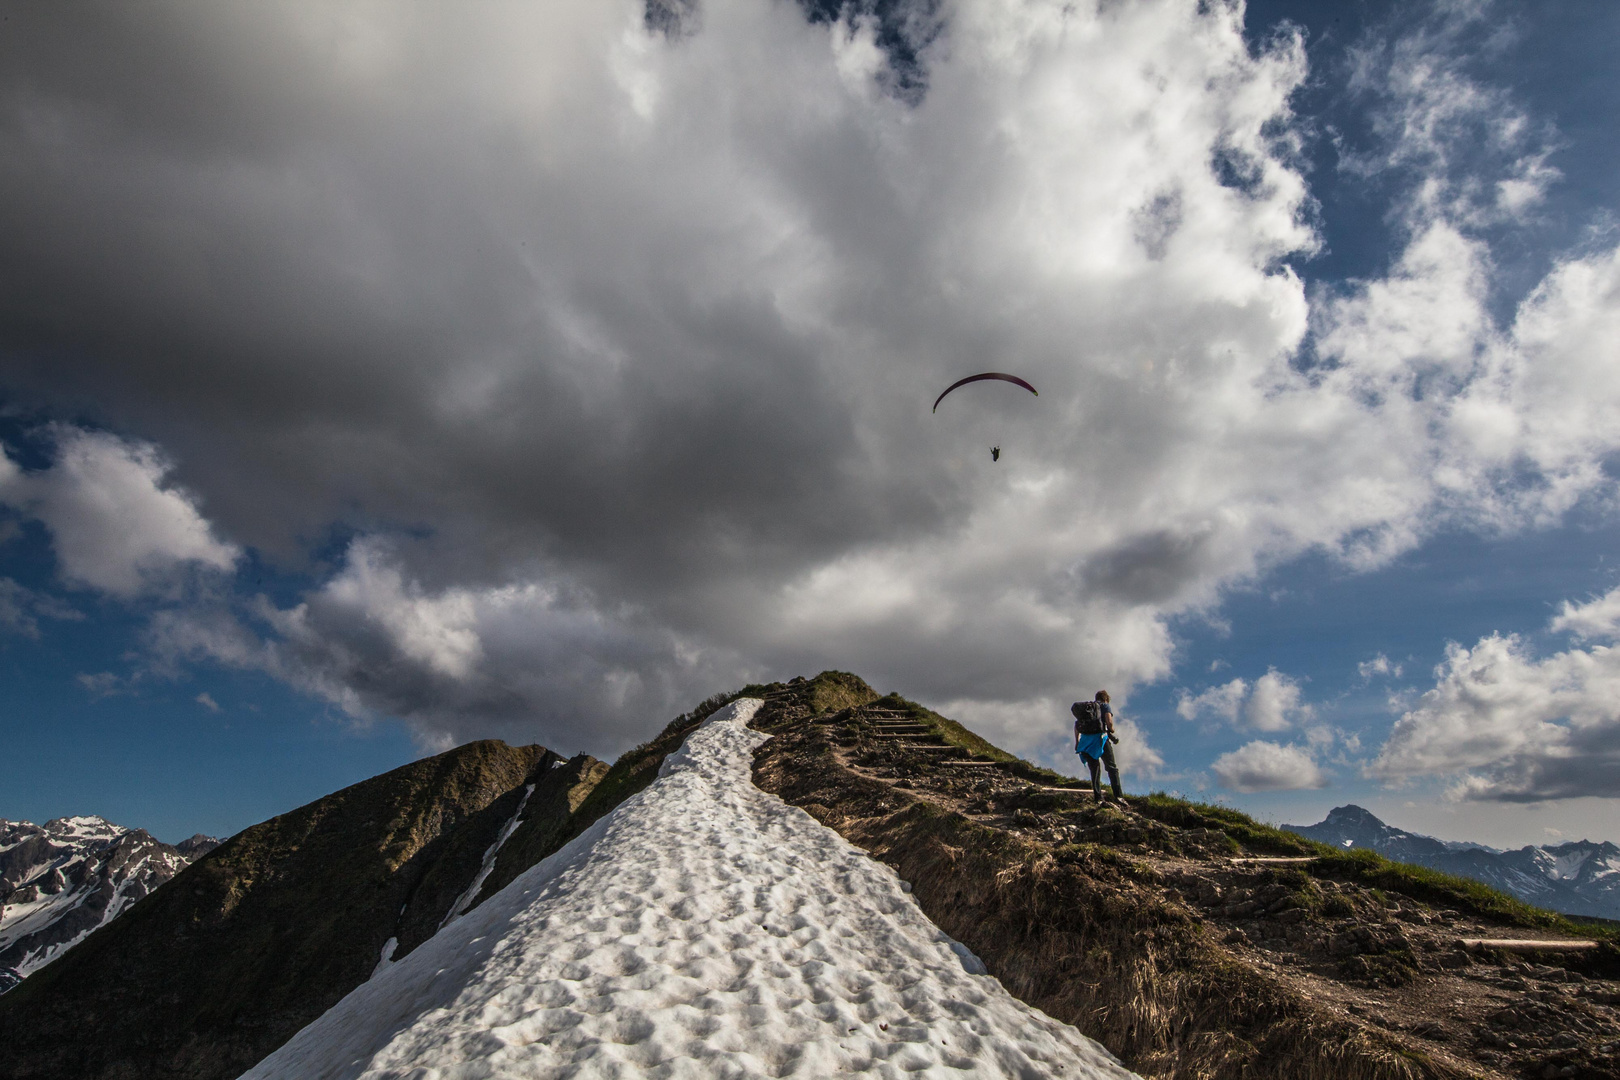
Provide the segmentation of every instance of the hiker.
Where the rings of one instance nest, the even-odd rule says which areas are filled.
[[[1075,703],[1070,707],[1075,719],[1076,752],[1086,764],[1089,771],[1095,801],[1103,802],[1100,780],[1101,769],[1106,767],[1115,800],[1125,806],[1119,772],[1113,748],[1118,741],[1108,691],[1098,690],[1093,701]]]

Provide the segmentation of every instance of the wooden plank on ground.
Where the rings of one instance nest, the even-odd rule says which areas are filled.
[[[1315,861],[1315,856],[1279,857],[1251,856],[1249,857],[1233,857],[1229,861],[1234,863],[1253,864],[1301,864]]]
[[[1593,940],[1553,940],[1462,938],[1460,942],[1461,946],[1468,949],[1496,949],[1512,952],[1568,951],[1579,951],[1596,948],[1599,943]]]

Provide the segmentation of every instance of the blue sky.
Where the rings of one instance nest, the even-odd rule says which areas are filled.
[[[1236,13],[1193,3],[778,5],[736,0],[646,10],[626,3],[338,14],[301,4],[205,16],[181,3],[128,26],[33,12],[3,43],[0,353],[0,742],[0,818],[96,813],[169,839],[234,830],[421,755],[484,736],[612,757],[713,691],[838,666],[939,708],[1025,755],[1074,771],[1063,737],[1067,701],[1105,685],[1125,704],[1127,784],[1228,801],[1272,820],[1307,822],[1350,800],[1405,828],[1502,845],[1620,837],[1620,591],[1611,555],[1620,532],[1620,253],[1614,5],[1263,3]],[[984,367],[1024,373],[1042,396],[981,383],[928,413],[939,387]]]

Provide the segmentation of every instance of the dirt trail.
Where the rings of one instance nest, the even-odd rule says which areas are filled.
[[[901,870],[931,918],[973,948],[1014,992],[1098,1038],[1144,1075],[1159,1077],[1620,1077],[1620,953],[1569,942],[1526,953],[1480,945],[1486,939],[1557,938],[1307,872],[1313,859],[1240,852],[1222,830],[1175,828],[1129,807],[1093,803],[1090,792],[1032,783],[984,761],[966,768],[934,739],[882,737],[902,721],[887,710],[873,718],[858,707],[817,715],[805,686],[778,688],[755,724],[779,736],[760,750],[755,779]]]

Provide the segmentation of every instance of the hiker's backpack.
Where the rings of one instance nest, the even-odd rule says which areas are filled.
[[[1103,704],[1097,701],[1086,701],[1073,703],[1071,710],[1077,721],[1076,731],[1078,735],[1094,735],[1103,734],[1106,729],[1104,721]]]

